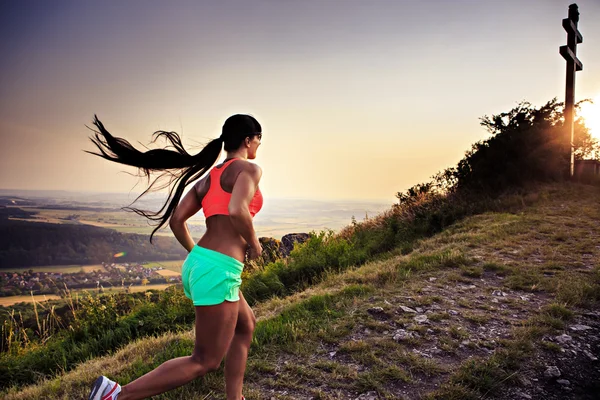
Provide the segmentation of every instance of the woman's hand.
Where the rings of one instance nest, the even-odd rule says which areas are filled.
[[[259,242],[257,246],[250,246],[248,252],[248,261],[254,260],[262,256],[262,247]]]

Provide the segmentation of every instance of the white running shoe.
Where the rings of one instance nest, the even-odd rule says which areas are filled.
[[[94,383],[92,387],[90,395],[88,400],[116,400],[118,395],[121,390],[121,386],[117,383],[111,380],[104,376],[100,376]]]

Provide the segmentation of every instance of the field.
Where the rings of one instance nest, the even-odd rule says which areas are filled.
[[[148,234],[152,232],[153,227],[148,225],[146,219],[135,214],[123,211],[107,209],[107,211],[94,211],[71,209],[73,210],[64,210],[48,209],[20,206],[21,209],[38,213],[30,218],[10,218],[12,219],[33,222],[41,222],[61,224],[82,224],[112,229],[119,232],[125,233]],[[156,234],[171,236],[171,232],[167,229],[162,229]]]
[[[22,302],[32,302],[32,298],[32,296],[20,296],[0,297],[0,306],[4,306],[6,307]],[[33,298],[36,302],[40,302],[50,300],[57,300],[61,297],[54,295],[35,295]]]
[[[279,239],[287,233],[318,231],[325,229],[337,230],[349,224],[353,216],[360,221],[366,217],[372,217],[389,207],[391,201],[323,201],[273,198],[269,200],[269,205],[258,215],[254,221],[256,231],[259,236],[273,237]],[[123,211],[118,208],[128,204],[128,199],[108,196],[100,206],[95,198],[95,202],[86,204],[98,208],[94,209],[81,209],[80,203],[72,203],[72,209],[47,209],[34,206],[18,205],[19,209],[38,213],[28,218],[12,218],[30,221],[63,224],[83,224],[111,229],[123,233],[150,234],[154,228],[148,224],[146,219],[134,213]],[[205,231],[204,218],[201,211],[187,221],[189,230],[194,238],[198,239]],[[155,200],[139,205],[147,209],[156,209],[163,205]],[[164,227],[155,234],[173,236],[168,227]]]
[[[164,270],[157,271],[161,276],[168,277],[177,276],[181,275],[180,272],[173,271],[168,269],[164,269]]]
[[[99,264],[94,265],[63,265],[51,266],[29,267],[24,267],[2,268],[0,272],[13,272],[22,273],[26,271],[33,270],[33,272],[60,273],[58,272],[67,273],[77,273],[82,270],[87,273],[94,271],[102,271],[105,269]]]
[[[24,302],[28,303],[34,300],[39,303],[50,300],[57,300],[61,298],[56,295],[33,295],[33,299],[31,295],[22,295],[20,296],[16,296],[0,297],[0,306],[8,307],[18,303]],[[164,290],[173,284],[151,284],[143,286],[144,285],[132,286],[130,288],[130,293],[144,292],[150,290]],[[104,294],[122,292],[126,290],[122,287],[109,287],[104,289]],[[98,291],[95,289],[76,289],[71,291],[74,293],[80,293],[85,291],[94,292]],[[165,276],[176,276],[179,274],[169,271]],[[172,272],[172,275],[168,274]]]
[[[172,285],[173,284],[150,284],[143,286],[144,285],[135,286],[131,286],[129,290],[133,293],[142,292],[149,290],[163,290]],[[121,287],[111,287],[109,288],[104,288],[104,293],[113,292],[123,292],[125,289]],[[82,290],[88,290],[92,291],[93,290],[87,289]]]
[[[185,260],[177,260],[173,261],[162,261],[150,262],[142,265],[146,268],[162,267],[168,270],[176,272],[177,272],[179,275],[181,271],[181,267],[184,261]]]

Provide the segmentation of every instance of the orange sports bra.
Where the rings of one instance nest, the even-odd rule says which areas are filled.
[[[206,219],[214,215],[229,215],[228,206],[231,198],[231,194],[222,189],[220,181],[221,181],[221,176],[224,171],[236,158],[234,158],[224,163],[222,167],[218,168],[213,168],[210,172],[210,178],[211,182],[208,190],[201,203],[204,213]],[[262,208],[263,202],[263,196],[258,187],[249,205],[249,211],[252,217]]]

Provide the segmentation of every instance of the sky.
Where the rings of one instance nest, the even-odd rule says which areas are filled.
[[[507,111],[524,99],[539,107],[554,97],[564,101],[565,63],[557,49],[567,41],[560,20],[566,18],[570,1],[547,0],[469,1],[339,0],[105,1],[0,1],[0,188],[110,192],[143,191],[145,182],[129,174],[136,170],[82,152],[93,149],[88,128],[95,113],[112,134],[146,146],[155,130],[173,130],[183,135],[183,142],[191,153],[199,152],[203,144],[220,135],[222,124],[232,114],[242,113],[256,116],[263,128],[262,143],[256,161],[263,169],[261,192],[276,198],[383,200],[393,202],[397,192],[426,181],[437,172],[457,164],[471,144],[488,137],[478,118]],[[577,73],[576,99],[600,98],[600,0],[579,0],[579,29],[584,39],[576,51],[585,68]]]

